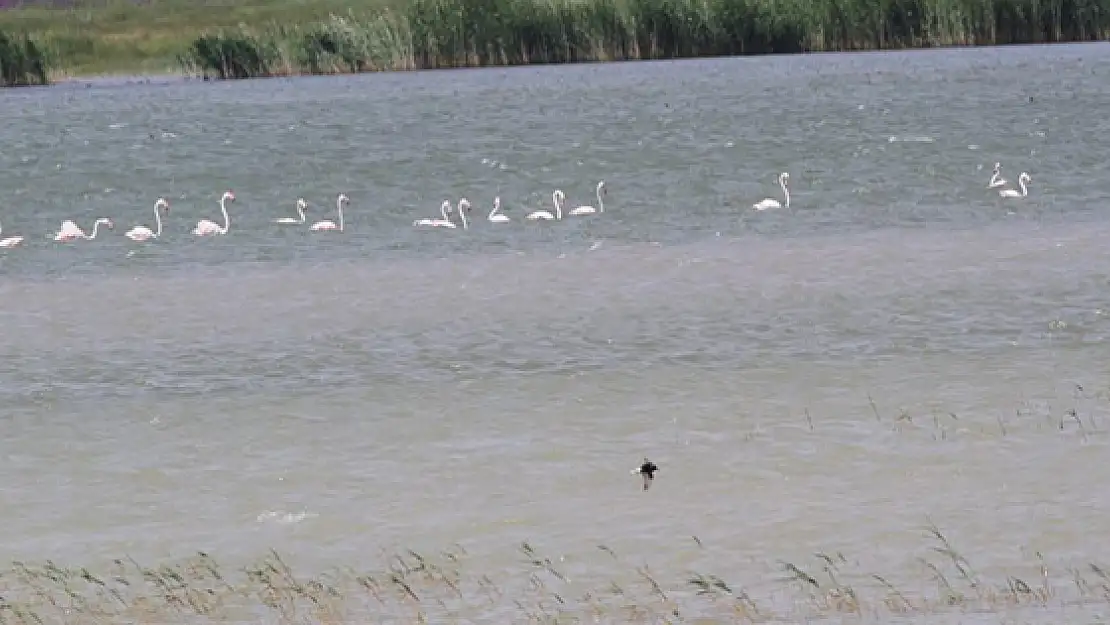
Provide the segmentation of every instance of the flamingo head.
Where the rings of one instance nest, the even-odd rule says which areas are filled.
[[[157,210],[158,209],[162,210],[168,213],[170,208],[169,202],[163,197],[159,197],[156,201],[155,205]]]
[[[344,193],[340,193],[337,197],[337,204],[342,203],[346,204],[350,202],[349,197],[345,194]]]
[[[441,210],[449,213],[451,212],[453,208],[449,200],[444,200],[442,204],[441,205]]]
[[[307,208],[307,202],[302,198],[298,198],[297,203],[297,207],[301,209],[302,210],[306,210]]]
[[[101,218],[96,220],[95,222],[106,226],[107,228],[112,229],[114,228],[114,224],[110,219],[106,218]]]
[[[597,185],[597,192],[603,194],[607,194],[606,186],[604,181],[599,181]]]
[[[566,197],[564,192],[556,188],[552,195],[553,203],[560,204],[565,201],[565,197]]]
[[[999,172],[1001,168],[1000,162],[996,162],[994,165],[994,170],[995,172]]]
[[[230,189],[223,194],[222,199],[225,200],[234,201],[237,199],[236,198],[234,194]]]
[[[1024,172],[1019,176],[1019,179],[1021,179],[1027,182],[1031,182],[1032,181],[1031,177],[1028,173]]]
[[[788,182],[790,177],[789,173],[787,172],[782,172],[779,177],[780,181],[784,184]]]
[[[464,209],[468,214],[471,210],[471,204],[467,198],[461,198],[458,203],[458,208],[461,214]]]
[[[496,208],[500,208],[501,203],[499,195],[494,198],[494,207]]]

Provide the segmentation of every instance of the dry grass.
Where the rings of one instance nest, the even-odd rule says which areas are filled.
[[[622,567],[611,580],[587,588],[568,579],[556,562],[527,543],[520,545],[517,569],[492,578],[458,546],[433,556],[410,551],[385,558],[377,571],[338,569],[313,577],[295,573],[275,551],[243,570],[225,570],[209,554],[201,553],[184,562],[152,568],[128,558],[116,562],[112,570],[93,572],[85,568],[63,568],[51,562],[35,565],[17,562],[0,579],[0,623],[109,623],[132,622],[185,623],[266,622],[293,623],[448,623],[483,618],[515,622],[559,623],[570,622],[672,623],[711,618],[712,622],[763,623],[820,618],[913,616],[952,610],[1000,611],[1032,606],[1110,604],[1110,579],[1104,567],[1093,562],[1067,571],[1067,577],[1055,578],[1040,553],[1030,568],[1037,576],[984,580],[935,525],[924,527],[930,555],[920,558],[923,587],[936,589],[922,594],[902,589],[877,572],[862,571],[842,554],[817,553],[810,563],[780,562],[781,578],[767,581],[779,589],[762,599],[752,597],[744,587],[708,571],[658,573],[631,563],[604,545],[597,546],[603,557]],[[695,537],[691,548],[712,551]]]

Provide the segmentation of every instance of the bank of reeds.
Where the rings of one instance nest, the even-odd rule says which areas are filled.
[[[48,68],[46,55],[43,49],[34,40],[27,36],[17,36],[0,30],[0,87],[39,85],[44,85],[48,83]]]
[[[399,12],[386,9],[374,14],[333,15],[328,21],[301,25],[261,25],[199,36],[182,59],[185,65],[197,73],[219,78],[238,78],[283,75],[642,59],[660,59],[753,54],[1084,41],[1103,39],[1110,35],[1110,0],[810,0],[626,0],[414,0]]]
[[[580,575],[588,554],[568,559],[550,557],[526,542],[519,547],[515,566],[498,566],[500,573],[484,570],[460,546],[434,555],[410,551],[386,557],[377,571],[338,569],[315,577],[297,573],[275,552],[240,570],[228,570],[205,552],[181,563],[151,567],[126,557],[104,571],[17,562],[0,576],[0,623],[115,623],[124,622],[195,623],[260,622],[297,623],[462,622],[488,620],[507,622],[587,622],[653,623],[707,620],[717,623],[787,622],[872,616],[880,623],[897,615],[923,617],[950,610],[1003,613],[1018,619],[1017,611],[1051,605],[1063,621],[1080,620],[1085,605],[1103,611],[1110,602],[1110,576],[1102,565],[1087,561],[1072,568],[1049,566],[1040,554],[1019,570],[992,580],[980,574],[935,525],[923,529],[930,545],[918,562],[918,580],[862,570],[840,552],[818,553],[808,562],[779,562],[773,579],[751,580],[751,587],[711,570],[658,571],[600,544],[590,566],[596,573],[588,583],[572,580],[563,567],[576,560]],[[687,546],[707,568],[726,564],[714,560],[711,547],[693,536]]]

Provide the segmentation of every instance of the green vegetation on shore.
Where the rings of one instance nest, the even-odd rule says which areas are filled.
[[[47,60],[41,47],[28,37],[14,37],[0,30],[0,86],[22,86],[47,84]]]
[[[234,0],[220,7],[180,0],[82,5],[80,0],[73,9],[22,8],[0,11],[0,32],[25,33],[45,47],[56,71],[69,74],[174,72],[182,69],[217,78],[634,59],[678,58],[725,55],[1103,40],[1110,35],[1110,0],[811,0],[417,0],[364,0],[360,3],[295,0]]]
[[[276,552],[241,570],[227,570],[204,552],[184,562],[151,568],[126,557],[104,571],[17,562],[0,576],[0,622],[20,624],[55,622],[80,623],[131,622],[188,623],[267,622],[291,623],[460,622],[491,617],[508,622],[681,622],[707,618],[719,623],[762,622],[874,616],[878,623],[895,615],[923,617],[948,610],[1014,614],[1017,609],[1053,605],[1058,610],[1085,605],[1106,606],[1110,600],[1110,575],[1097,563],[1080,563],[1076,567],[1050,566],[1041,556],[995,581],[982,576],[934,525],[924,529],[932,548],[918,561],[928,590],[923,593],[901,587],[896,578],[863,569],[839,552],[817,553],[812,562],[779,562],[773,580],[764,572],[751,588],[708,571],[659,571],[598,544],[590,582],[573,581],[562,567],[573,565],[544,555],[525,542],[516,553],[517,564],[498,573],[480,569],[460,546],[432,556],[410,551],[387,557],[379,570],[363,572],[345,568],[314,577],[294,572]],[[692,536],[687,548],[698,552],[697,560],[713,567],[713,549]]]

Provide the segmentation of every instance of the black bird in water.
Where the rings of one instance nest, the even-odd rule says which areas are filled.
[[[645,457],[643,463],[638,467],[630,472],[634,474],[640,473],[643,479],[643,489],[644,491],[648,490],[654,478],[654,473],[658,470],[658,466]]]

